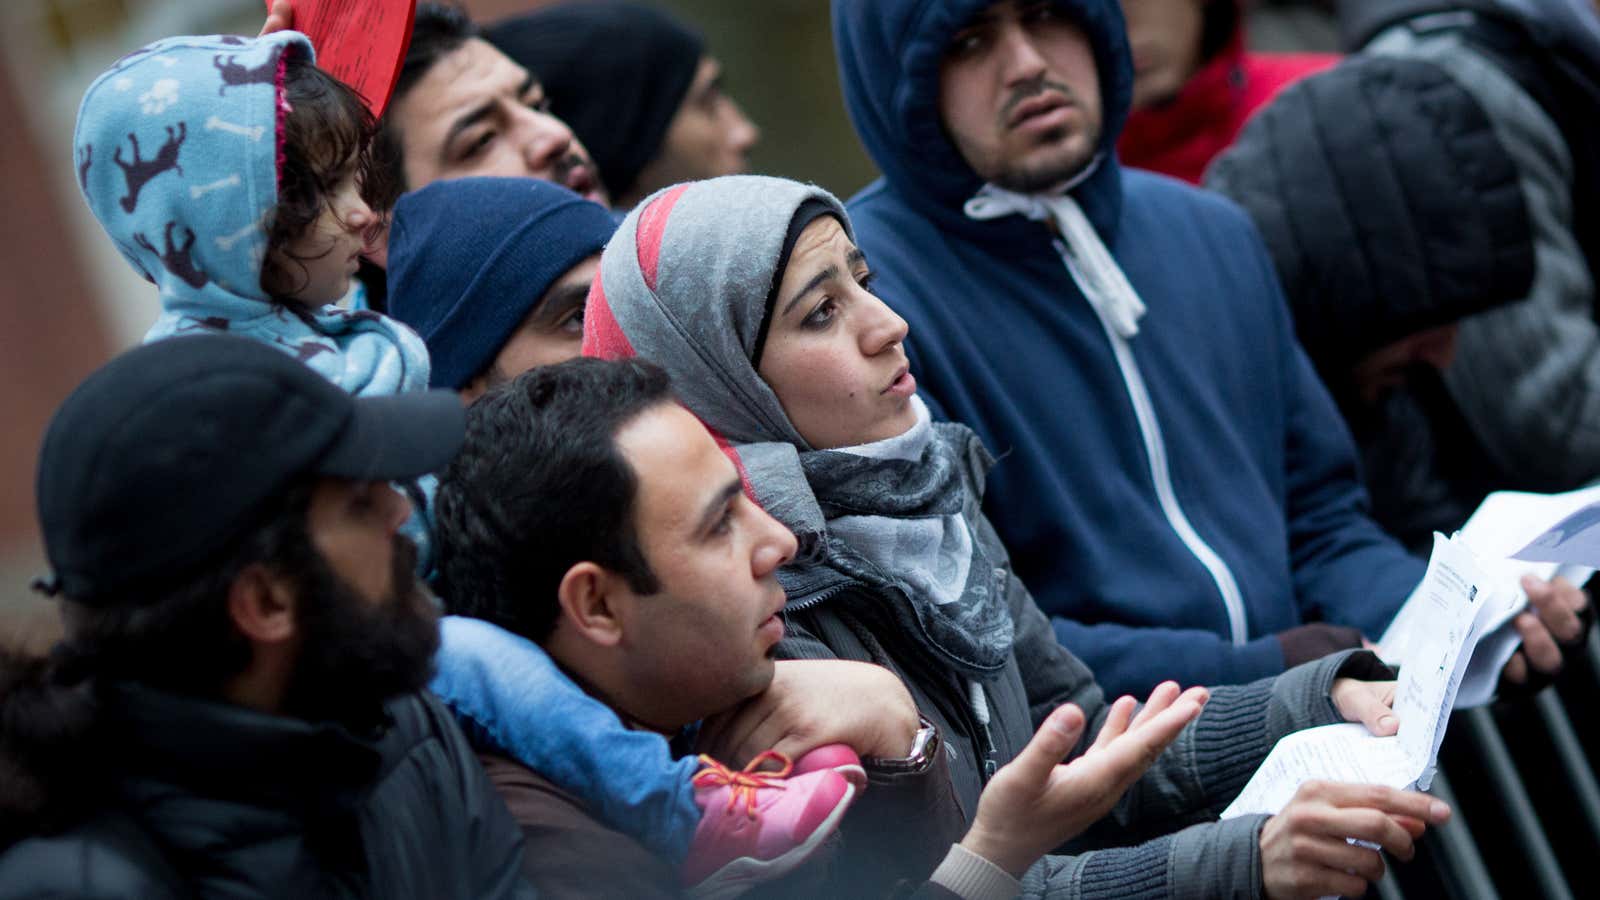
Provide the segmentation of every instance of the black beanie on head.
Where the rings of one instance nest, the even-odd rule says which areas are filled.
[[[1299,339],[1326,377],[1393,341],[1526,296],[1534,271],[1532,228],[1514,163],[1479,104],[1441,68],[1419,60],[1358,56],[1291,86],[1252,118],[1235,142],[1207,171],[1204,183],[1245,207],[1263,236],[1292,310]]]
[[[550,100],[552,113],[564,121],[591,154],[607,189],[614,199],[630,192],[641,169],[657,156],[669,125],[686,97],[705,49],[701,36],[661,10],[635,3],[599,0],[565,3],[498,22],[484,31],[484,37],[513,60],[536,74]]]

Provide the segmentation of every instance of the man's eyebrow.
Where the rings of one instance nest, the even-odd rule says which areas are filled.
[[[710,530],[729,503],[742,492],[742,486],[739,479],[735,478],[728,483],[706,504],[699,521],[696,533],[703,533]]]
[[[585,302],[590,289],[589,284],[568,284],[551,289],[538,303],[535,310],[536,319],[544,322],[576,306],[580,306]]]
[[[866,262],[866,254],[859,248],[852,248],[849,252],[846,257],[847,264],[853,267],[858,264],[862,264]]]
[[[497,98],[490,98],[455,120],[448,131],[442,144],[441,152],[447,149],[461,132],[494,113]],[[527,72],[516,95],[519,99],[539,84],[537,77],[531,72]]]
[[[781,317],[786,316],[806,295],[820,287],[824,282],[839,275],[839,268],[830,265],[812,276],[785,305],[779,315]]]
[[[493,114],[497,100],[491,98],[454,120],[446,134],[445,138],[441,145],[441,153],[446,152],[461,132]]]

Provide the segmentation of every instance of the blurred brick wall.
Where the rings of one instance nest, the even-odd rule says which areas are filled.
[[[33,507],[33,483],[38,445],[49,416],[70,390],[89,372],[110,356],[110,345],[60,204],[73,198],[56,198],[41,148],[36,144],[22,105],[25,87],[12,80],[10,67],[0,62],[0,120],[13,126],[0,131],[0,209],[0,344],[0,407],[6,420],[0,430],[0,634],[10,637],[21,627],[34,632],[45,607],[28,596],[26,580],[36,572],[40,549]]]

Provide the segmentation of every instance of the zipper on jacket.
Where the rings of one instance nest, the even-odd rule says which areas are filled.
[[[1225,561],[1207,544],[1190,523],[1179,502],[1171,481],[1164,441],[1156,414],[1141,372],[1126,340],[1117,334],[1098,307],[1090,303],[1113,350],[1143,438],[1152,479],[1160,506],[1171,527],[1192,554],[1208,571],[1221,597],[1228,620],[1231,640],[1234,645],[1243,645],[1248,639],[1245,609],[1237,582]],[[1086,293],[1084,281],[1079,275],[1071,249],[1057,237],[1053,242],[1076,285]]]
[[[785,614],[807,610],[843,592],[852,585],[848,581],[830,587],[802,600],[787,603],[781,612]]]

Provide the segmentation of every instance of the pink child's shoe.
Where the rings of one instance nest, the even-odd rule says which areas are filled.
[[[703,811],[680,875],[692,896],[706,900],[734,897],[756,884],[787,874],[811,856],[835,830],[856,793],[856,786],[830,767],[799,775],[792,774],[793,766],[783,754],[768,750],[757,756],[743,771],[733,771],[705,755],[699,757],[704,768],[694,776],[695,800]],[[777,771],[758,771],[769,760],[782,766]]]
[[[790,774],[790,778],[811,772],[830,769],[837,772],[859,790],[864,789],[867,785],[867,776],[857,753],[846,744],[836,743],[822,746],[809,751],[795,760]]]

